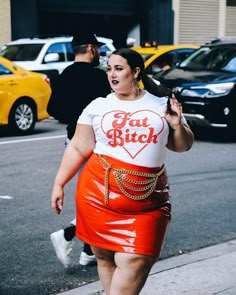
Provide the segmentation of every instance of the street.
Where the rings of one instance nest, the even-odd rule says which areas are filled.
[[[74,217],[75,211],[74,204],[75,178],[67,185],[64,208],[62,215],[58,216],[51,210],[50,198],[54,178],[64,150],[65,126],[52,119],[37,123],[34,134],[24,137],[9,135],[5,129],[0,129],[0,167],[1,171],[0,188],[0,295],[52,295],[98,280],[96,266],[79,266],[78,261],[82,245],[81,241],[75,240],[72,254],[74,263],[70,268],[64,269],[57,259],[49,238],[51,233],[67,225]],[[166,164],[171,190],[173,210],[172,219],[160,259],[164,259],[208,246],[213,245],[236,238],[235,214],[236,204],[236,141],[224,140],[224,131],[217,131],[207,135],[201,133],[197,136],[193,147],[189,152],[180,154],[178,153],[168,152]]]

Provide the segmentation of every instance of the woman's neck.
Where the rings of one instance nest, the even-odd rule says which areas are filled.
[[[121,100],[134,101],[139,99],[143,97],[144,95],[144,91],[142,90],[141,89],[139,93],[121,93],[115,92],[116,97]]]

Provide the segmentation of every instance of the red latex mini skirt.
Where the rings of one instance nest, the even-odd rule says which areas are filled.
[[[117,252],[137,253],[138,254],[159,256],[165,237],[171,214],[171,205],[169,199],[169,189],[167,175],[165,169],[162,169],[161,174],[156,180],[154,190],[149,196],[142,199],[146,192],[144,189],[150,187],[148,178],[145,174],[154,174],[160,172],[161,168],[148,168],[134,165],[117,160],[113,158],[102,155],[102,160],[109,164],[109,169],[97,154],[93,154],[89,159],[82,171],[77,182],[76,199],[76,236],[83,241],[93,246]],[[125,171],[137,171],[145,176],[129,174]],[[116,175],[117,171],[121,171],[121,174]],[[138,200],[132,198],[138,196]]]

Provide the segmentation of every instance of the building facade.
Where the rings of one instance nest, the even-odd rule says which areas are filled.
[[[10,0],[0,0],[0,21],[1,25],[0,36],[0,45],[11,40],[11,11],[10,13],[11,7]]]
[[[236,35],[236,0],[145,0],[120,0],[118,1],[104,0],[22,0],[0,0],[0,20],[1,24],[0,39],[0,45],[15,39],[40,35],[74,34],[82,30],[89,30],[96,33],[101,36],[112,38],[117,47],[125,45],[126,38],[130,36],[136,39],[136,45],[140,44],[142,41],[155,40],[160,44],[182,44],[187,43],[202,44],[216,37],[231,36]]]
[[[236,0],[172,0],[172,7],[174,14],[174,43],[176,44],[181,43],[179,44],[188,43],[201,44],[208,42],[212,39],[217,37],[232,36],[236,36]]]

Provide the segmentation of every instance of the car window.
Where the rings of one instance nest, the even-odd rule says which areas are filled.
[[[145,70],[146,74],[151,75],[151,76],[161,71],[166,67],[170,67],[176,63],[176,55],[175,51],[170,51],[172,52],[168,52],[157,57]]]
[[[194,70],[196,70],[203,69],[204,67],[205,59],[206,61],[209,51],[210,53],[210,48],[208,47],[202,47],[191,55],[179,65],[182,68],[190,68]]]
[[[110,50],[107,45],[103,44],[105,45],[102,45],[99,49],[100,55],[102,56],[106,56],[106,52],[110,51]]]
[[[65,62],[66,58],[66,53],[65,44],[63,43],[55,43],[51,45],[50,45],[46,53],[46,54],[53,53],[58,53],[59,57],[59,62]]]
[[[0,65],[0,75],[5,75],[12,74],[11,71],[1,64]]]
[[[180,62],[184,60],[197,49],[181,49],[177,51],[177,62]]]
[[[173,50],[161,55],[154,60],[146,69],[145,71],[147,74],[152,76],[159,72],[160,72],[169,68],[173,66],[187,58],[195,49],[175,49],[177,50]]]
[[[230,60],[228,62],[223,69],[223,70],[232,72],[236,73],[236,56],[234,57]]]
[[[234,46],[216,46],[212,47],[203,47],[196,51],[180,64],[180,67],[188,68],[192,70],[214,70],[212,71],[221,70],[227,70],[227,65],[235,54],[235,50],[236,50]],[[233,62],[230,66],[232,67]]]
[[[59,59],[58,62],[63,62],[72,61],[74,60],[74,56],[71,44],[70,42],[58,42],[60,43],[55,43],[49,46],[48,50],[47,50],[46,54],[51,53],[56,53],[59,55]]]
[[[72,46],[71,42],[67,42],[65,43],[66,51],[66,57],[67,61],[74,61],[74,56],[75,58],[74,53],[72,47]]]
[[[3,46],[0,51],[0,56],[1,56],[8,59],[12,61],[31,61],[36,60],[36,59],[42,48],[44,44],[14,44],[16,45],[11,45]]]

